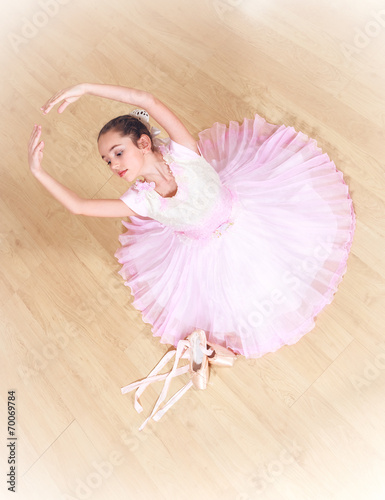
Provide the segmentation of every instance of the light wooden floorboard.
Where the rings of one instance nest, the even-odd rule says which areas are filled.
[[[384,320],[385,302],[384,214],[385,6],[380,0],[206,0],[186,1],[56,0],[46,1],[19,0],[2,7],[0,61],[3,69],[0,96],[1,123],[0,246],[0,375],[1,429],[5,437],[7,390],[17,391],[17,498],[28,500],[128,500],[191,500],[382,500],[385,496],[385,428],[384,424],[385,354]],[[127,111],[127,106],[91,97],[83,98],[60,115],[54,112],[43,118],[38,109],[56,90],[83,81],[126,85],[151,91],[175,111],[194,135],[217,121],[227,123],[260,114],[270,122],[289,125],[315,139],[343,173],[357,211],[357,226],[347,272],[332,303],[318,316],[315,328],[296,344],[255,360],[239,359],[232,369],[213,369],[207,391],[190,391],[157,423],[151,422],[142,433],[137,430],[145,417],[134,412],[132,394],[121,396],[120,387],[146,375],[166,351],[131,304],[129,289],[124,286],[114,254],[123,228],[119,219],[76,217],[60,206],[29,173],[25,148],[34,122],[42,124],[45,143],[44,165],[50,173],[84,197],[118,198],[127,188],[105,168],[97,153],[96,138],[100,127],[111,118]],[[0,498],[14,498],[6,489],[8,449],[2,439]],[[158,393],[154,386],[141,399],[148,412]],[[170,387],[176,391],[187,379],[182,377]]]

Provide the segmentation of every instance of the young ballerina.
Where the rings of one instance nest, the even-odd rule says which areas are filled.
[[[122,266],[121,273],[132,292],[135,306],[162,342],[175,346],[197,328],[206,332],[207,340],[250,358],[256,358],[297,341],[314,327],[316,316],[332,299],[345,272],[355,226],[355,217],[352,201],[342,175],[315,141],[292,127],[272,125],[256,114],[253,119],[245,118],[242,124],[232,121],[228,127],[220,122],[199,133],[198,142],[169,108],[148,92],[111,85],[82,84],[57,92],[41,109],[45,115],[59,104],[58,113],[85,94],[120,101],[143,109],[166,130],[168,137],[162,141],[153,138],[146,120],[127,115],[112,120],[103,127],[98,138],[98,150],[113,174],[131,184],[120,199],[107,200],[83,199],[50,176],[42,167],[43,147],[40,126],[35,125],[29,143],[29,163],[32,173],[53,196],[74,214],[102,217],[130,217],[130,222],[122,222],[127,230],[120,238],[121,246],[115,254]]]

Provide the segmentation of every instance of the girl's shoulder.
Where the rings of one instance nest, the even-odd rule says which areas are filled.
[[[139,215],[145,217],[148,215],[148,208],[145,193],[146,195],[146,191],[152,191],[155,187],[155,183],[150,183],[143,181],[136,180],[129,188],[120,198],[126,205]]]
[[[169,138],[163,139],[161,143],[159,143],[158,147],[160,152],[164,155],[169,155],[176,158],[181,159],[187,159],[185,160],[192,159],[200,158],[203,156],[197,153],[188,147],[184,145],[178,143]],[[198,144],[198,151],[200,151]]]

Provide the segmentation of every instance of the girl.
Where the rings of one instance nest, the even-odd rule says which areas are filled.
[[[355,226],[353,204],[343,177],[329,157],[318,148],[316,142],[292,127],[272,125],[256,114],[253,119],[245,118],[242,124],[232,121],[228,127],[218,123],[200,133],[198,142],[169,108],[148,92],[110,85],[82,84],[57,92],[41,109],[45,115],[58,103],[58,113],[85,94],[112,99],[142,108],[165,129],[169,137],[163,140],[153,138],[144,111],[136,111],[137,116],[125,115],[109,121],[98,134],[98,150],[111,171],[131,185],[120,199],[108,200],[83,199],[51,177],[41,166],[44,144],[40,139],[41,127],[35,125],[29,143],[29,163],[32,173],[53,196],[74,214],[102,217],[130,217],[130,223],[122,222],[128,230],[119,237],[122,245],[115,255],[122,265],[121,273],[134,296],[134,305],[161,341],[175,346],[196,328],[204,330],[209,341],[251,358],[256,358],[297,341],[313,328],[316,315],[331,301],[345,272]]]

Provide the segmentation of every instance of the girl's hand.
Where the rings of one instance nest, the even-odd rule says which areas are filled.
[[[43,156],[44,141],[38,142],[41,135],[41,126],[35,125],[31,135],[30,140],[28,146],[28,159],[31,172],[35,175],[42,171],[41,163]]]
[[[86,84],[79,84],[59,91],[53,96],[40,108],[46,115],[55,105],[61,101],[63,101],[58,109],[58,113],[62,113],[69,104],[74,102],[82,96],[86,94]]]

